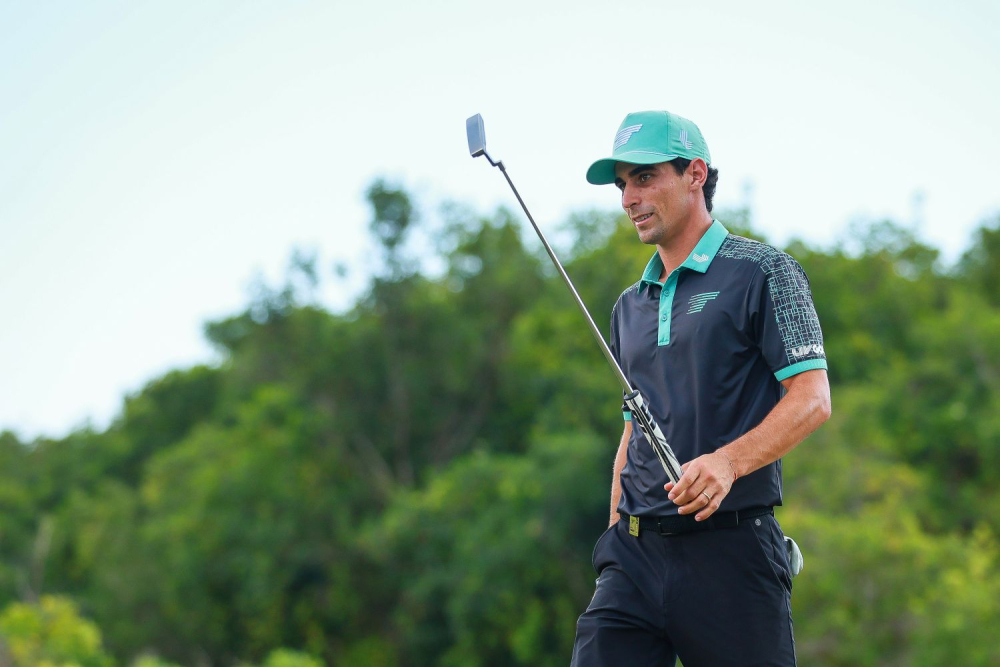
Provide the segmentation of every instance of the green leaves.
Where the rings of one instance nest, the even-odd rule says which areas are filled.
[[[479,665],[507,664],[562,665],[571,651],[576,617],[589,600],[593,575],[588,558],[579,556],[589,548],[607,514],[606,498],[589,490],[606,486],[613,452],[603,437],[584,432],[558,434],[537,434],[529,451],[524,456],[496,455],[483,451],[455,460],[423,490],[402,494],[365,538],[383,576],[389,577],[398,593],[389,633],[399,637],[401,655],[408,655],[407,664]]]
[[[37,604],[17,603],[8,605],[0,615],[0,663],[17,667],[112,667],[112,659],[102,650],[100,630],[93,623],[80,617],[75,605],[63,597],[43,596]]]
[[[0,633],[26,664],[135,664],[202,664],[307,667],[322,664],[407,665],[566,664],[577,619],[593,593],[592,547],[606,524],[612,463],[621,430],[620,392],[574,303],[520,217],[502,208],[486,218],[452,204],[438,227],[421,219],[406,190],[379,180],[368,191],[372,230],[386,261],[372,276],[370,288],[346,313],[329,313],[313,301],[323,276],[314,253],[296,249],[285,285],[259,285],[247,310],[206,326],[206,334],[225,356],[220,365],[170,371],[125,400],[122,414],[106,432],[83,429],[61,439],[22,443],[11,433],[0,433]],[[790,249],[809,274],[829,356],[834,418],[784,459],[786,504],[778,516],[804,549],[806,565],[793,594],[798,652],[808,664],[993,664],[999,660],[991,633],[1000,620],[1000,323],[996,220],[977,231],[972,246],[953,270],[911,231],[888,221],[857,227],[835,248],[819,248],[795,241]],[[618,294],[637,279],[654,249],[638,244],[632,224],[616,213],[589,211],[571,216],[557,236],[562,260],[603,332]],[[406,252],[419,231],[434,241],[438,254],[422,264]],[[717,215],[742,234],[753,234],[749,210]]]
[[[980,292],[994,308],[1000,305],[1000,213],[991,220],[980,226],[975,232],[969,249],[962,257],[957,268],[957,274]]]

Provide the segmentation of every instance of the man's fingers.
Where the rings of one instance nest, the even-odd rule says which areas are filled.
[[[674,482],[668,482],[664,485],[664,489],[668,492],[672,490],[674,486]],[[681,465],[682,478],[684,473],[687,469],[691,462],[686,463]]]
[[[709,506],[713,500],[711,491],[702,486],[702,490],[695,493],[689,502],[674,501],[680,506],[678,510],[678,514],[691,514]]]
[[[697,521],[705,520],[717,511],[730,489],[732,483],[726,483],[720,476],[720,471],[714,464],[719,462],[711,455],[705,455],[689,462],[682,466],[683,473],[677,484],[667,483],[664,487],[668,494],[668,498],[678,506],[678,513],[684,515],[694,514]],[[728,474],[728,468],[721,471],[722,474]]]
[[[723,500],[728,494],[728,490],[724,488],[715,491],[715,486],[705,486],[696,494],[692,500],[683,504],[679,500],[675,501],[679,506],[678,513],[684,515],[692,514],[696,512],[695,519],[701,521],[708,518],[718,510]]]
[[[696,514],[695,517],[696,521],[701,521],[711,516],[720,507],[722,498],[726,495],[724,492],[720,492],[720,493],[712,497],[711,501],[706,504],[701,511]]]
[[[689,494],[691,486],[698,478],[700,474],[700,468],[696,466],[685,470],[680,479],[674,487],[668,491],[668,498],[678,504],[683,504],[691,500],[686,496]]]

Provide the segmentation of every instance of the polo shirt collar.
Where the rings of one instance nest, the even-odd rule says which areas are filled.
[[[687,268],[701,273],[705,273],[729,233],[723,224],[714,219],[712,224],[698,242],[690,254],[678,268]],[[658,279],[663,270],[663,265],[658,252],[654,252],[645,269],[639,283],[639,289],[652,284],[662,285]]]

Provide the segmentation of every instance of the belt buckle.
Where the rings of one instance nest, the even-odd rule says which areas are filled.
[[[629,516],[629,534],[636,537],[639,535],[639,518],[636,516]]]
[[[663,536],[667,536],[677,534],[676,532],[665,528],[662,519],[657,518],[657,531],[659,535]]]

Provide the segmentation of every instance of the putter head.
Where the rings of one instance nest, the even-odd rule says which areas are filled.
[[[470,154],[474,158],[486,154],[485,132],[483,120],[480,113],[468,118],[466,124],[468,142]]]

